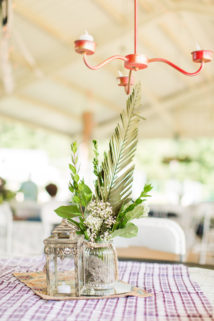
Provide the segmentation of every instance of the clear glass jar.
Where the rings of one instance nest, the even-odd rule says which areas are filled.
[[[80,294],[83,295],[100,295],[98,296],[113,294],[114,290],[115,282],[117,281],[118,275],[117,256],[116,251],[112,243],[93,243],[85,241],[83,242],[80,269]]]

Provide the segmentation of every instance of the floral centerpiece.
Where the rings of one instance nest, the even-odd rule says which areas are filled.
[[[118,236],[129,238],[137,235],[138,227],[131,220],[141,218],[148,215],[148,208],[144,203],[151,189],[151,185],[145,185],[138,198],[134,200],[131,198],[134,167],[133,161],[136,150],[138,138],[138,127],[140,122],[143,117],[138,113],[141,106],[141,88],[139,83],[134,89],[127,101],[127,106],[120,116],[120,121],[116,127],[109,143],[109,151],[104,153],[103,161],[99,162],[99,154],[97,141],[93,141],[94,152],[93,165],[93,169],[96,179],[94,185],[94,191],[91,190],[84,180],[80,178],[79,173],[77,149],[77,144],[75,141],[71,146],[72,160],[69,166],[71,173],[71,181],[69,187],[72,194],[71,204],[67,206],[62,206],[56,209],[56,213],[67,220],[76,227],[76,233],[84,236],[85,244],[91,244],[85,252],[85,264],[92,283],[95,283],[100,273],[105,280],[102,282],[100,278],[98,283],[105,283],[108,272],[106,269],[107,266],[112,269],[112,262],[109,262],[109,257],[115,257],[114,253],[111,255],[105,253],[104,249],[108,249],[107,253],[111,247],[110,242],[113,238]],[[100,257],[102,257],[102,262],[104,262],[102,270],[99,261]],[[112,275],[111,281],[115,278]]]
[[[11,200],[15,197],[16,193],[6,188],[6,180],[4,180],[4,179],[0,177],[0,204],[3,204],[3,202],[7,202]]]

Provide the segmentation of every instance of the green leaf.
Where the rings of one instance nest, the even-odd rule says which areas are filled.
[[[125,218],[126,222],[130,221],[134,219],[138,219],[143,217],[144,215],[144,206],[142,205],[137,205],[135,208],[127,213],[126,212]]]
[[[89,240],[89,235],[88,237],[87,231],[84,231],[85,239],[88,240]]]
[[[81,186],[83,191],[84,191],[85,194],[92,194],[92,192],[89,186],[87,185],[82,181],[81,181],[79,185],[80,186]]]
[[[122,211],[121,216],[123,216],[127,213],[134,210],[135,207],[139,205],[144,201],[139,198],[135,200],[131,205],[127,206],[123,212]]]
[[[74,154],[77,152],[77,142],[76,141],[71,144],[71,149]]]
[[[79,181],[79,175],[77,174],[76,173],[73,177],[74,181],[78,183]]]
[[[78,157],[76,156],[74,160],[74,161],[75,166],[78,162]]]
[[[80,203],[80,198],[76,195],[74,195],[72,199],[73,203],[80,204],[81,202]]]
[[[82,203],[83,201],[82,205],[84,206],[87,206],[90,201],[91,201],[92,197],[92,192],[88,185],[85,184],[84,181],[81,181],[79,185],[79,191],[80,189],[81,193],[79,193]]]
[[[109,201],[113,207],[113,211],[117,214],[122,205],[127,202],[131,195],[134,167],[133,159],[135,154],[138,137],[138,128],[140,120],[138,116],[136,116],[136,111],[141,105],[141,88],[139,83],[134,89],[128,99],[126,108],[120,116],[120,121],[116,128],[114,133],[111,138],[109,145],[109,152],[104,154],[104,160],[102,164],[102,167],[104,175],[103,197],[104,201]]]
[[[148,185],[145,185],[143,190],[141,194],[140,193],[140,198],[146,197],[150,197],[150,195],[146,194],[152,190],[152,185],[150,184],[146,184]]]
[[[88,194],[85,194],[85,198],[86,204],[85,206],[87,206],[90,202],[92,198],[92,195]]]
[[[86,227],[83,223],[79,222],[79,226],[82,231],[85,231],[86,229]]]
[[[56,214],[63,218],[67,219],[77,217],[81,215],[80,208],[79,210],[78,206],[74,205],[69,205],[67,206],[62,206],[58,208],[55,210]]]
[[[74,188],[73,185],[70,184],[69,186],[69,190],[73,193],[74,192]]]
[[[119,216],[123,216],[127,213],[134,210],[134,209],[145,201],[145,198],[151,196],[147,194],[152,188],[152,185],[151,184],[145,185],[143,190],[140,195],[140,197],[136,199],[133,203],[129,205],[124,207],[125,208],[121,208],[120,212],[124,212]]]
[[[84,220],[83,217],[82,218],[80,215],[79,220],[82,224],[84,224]]]
[[[122,237],[129,238],[134,237],[136,236],[138,232],[138,228],[135,224],[131,223],[129,223],[123,228],[122,228],[115,230],[112,234],[111,232],[111,236],[112,238],[117,237]]]
[[[79,182],[78,189],[81,193],[84,189],[84,185],[81,183],[80,184]]]
[[[78,185],[76,181],[73,181],[73,186],[76,193],[78,189]]]
[[[93,140],[94,149],[94,153],[97,160],[98,154],[99,156],[98,149],[98,145],[96,140]]]
[[[72,174],[76,174],[76,168],[71,164],[69,164],[69,169],[74,173]]]
[[[76,231],[77,236],[78,235],[82,235],[83,234],[82,231]]]

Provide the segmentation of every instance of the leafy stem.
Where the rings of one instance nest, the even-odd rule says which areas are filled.
[[[77,166],[78,161],[77,150],[77,143],[75,142],[71,144],[72,158],[71,156],[72,161],[69,165],[69,166],[71,173],[71,180],[69,188],[73,195],[72,201],[73,203],[78,205],[81,213],[83,218],[84,216],[85,207],[86,207],[90,201],[92,197],[92,192],[89,187],[85,184],[83,178],[81,181],[79,175],[79,170]]]
[[[112,229],[112,233],[113,232],[118,229],[123,228],[124,228],[129,221],[135,218],[139,218],[144,216],[144,206],[142,206],[142,204],[146,199],[146,198],[151,196],[148,194],[152,189],[152,185],[150,184],[146,184],[148,185],[145,185],[143,190],[138,198],[129,205],[125,207],[126,206],[122,206],[117,216],[116,221]]]

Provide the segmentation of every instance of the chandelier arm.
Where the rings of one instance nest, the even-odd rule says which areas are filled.
[[[196,71],[192,73],[190,73],[179,67],[173,63],[165,59],[161,58],[153,58],[148,60],[149,63],[154,62],[162,62],[167,64],[174,68],[185,75],[190,76],[194,76],[198,74],[202,69],[204,64],[203,61],[201,62],[200,66],[197,71]]]
[[[86,58],[86,54],[83,54],[83,60],[85,64],[89,69],[93,70],[97,70],[101,68],[105,65],[109,63],[114,60],[118,59],[123,61],[127,61],[127,58],[123,56],[119,55],[115,55],[108,58],[99,64],[95,66],[91,66],[87,61]]]
[[[132,70],[130,70],[129,73],[128,79],[128,83],[126,87],[125,86],[125,91],[128,96],[130,94],[131,82]]]

